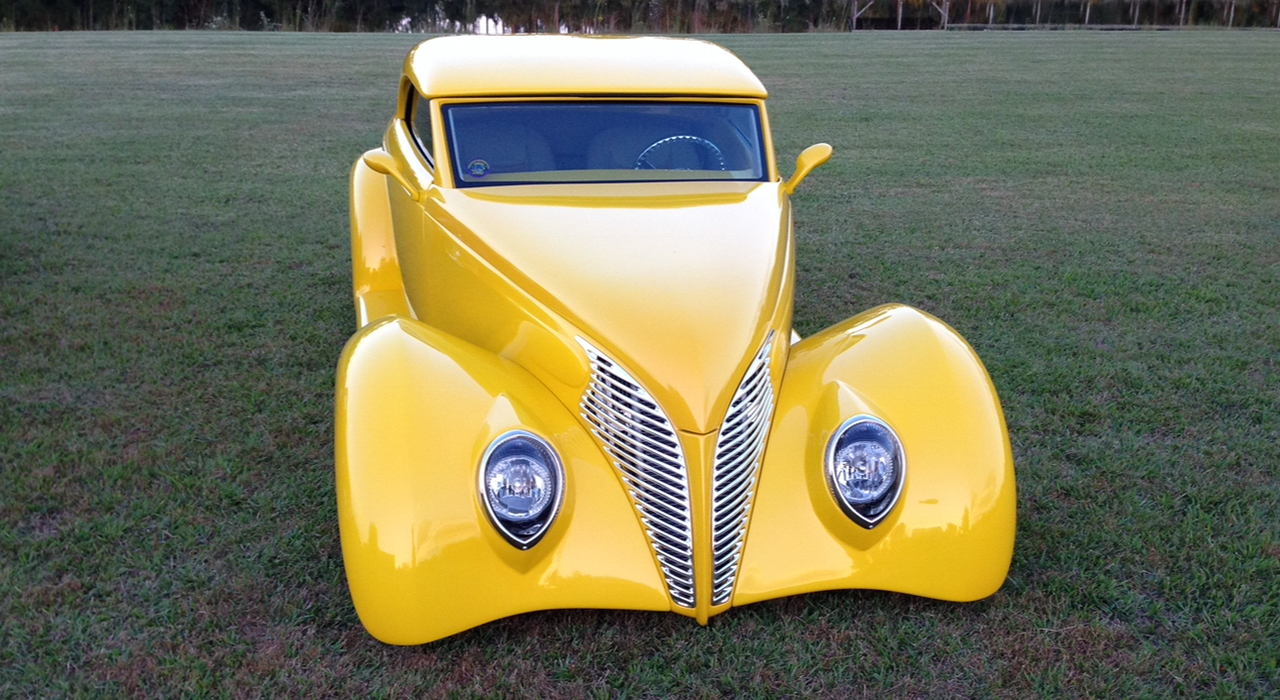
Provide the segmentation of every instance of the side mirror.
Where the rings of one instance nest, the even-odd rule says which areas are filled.
[[[381,150],[372,150],[365,153],[363,157],[364,164],[377,173],[389,176],[396,180],[410,195],[414,201],[420,201],[421,193],[400,171],[398,165],[390,154]]]
[[[833,148],[829,144],[819,143],[805,149],[798,157],[796,163],[796,170],[790,179],[784,183],[783,188],[788,195],[793,194],[797,187],[813,170],[829,161],[833,153]]]

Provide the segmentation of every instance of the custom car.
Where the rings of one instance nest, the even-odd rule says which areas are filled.
[[[360,621],[375,638],[391,644],[427,643],[506,616],[549,608],[607,608],[674,612],[702,622],[735,606],[825,589],[875,589],[968,602],[994,594],[1007,576],[1015,533],[1015,473],[1007,430],[994,386],[974,350],[950,326],[903,304],[874,307],[803,339],[792,328],[796,274],[791,195],[833,152],[825,143],[803,150],[788,177],[776,163],[763,84],[736,55],[697,40],[533,35],[442,37],[423,42],[408,55],[382,145],[360,156],[351,173],[353,286],[357,326],[337,365],[335,431],[337,509],[348,584]],[[854,274],[860,253],[851,239],[847,256]]]

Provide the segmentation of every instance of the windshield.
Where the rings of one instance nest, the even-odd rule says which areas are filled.
[[[765,159],[759,108],[753,104],[722,103],[573,101],[547,102],[472,103],[445,105],[442,110],[451,151],[455,180],[459,187],[504,184],[711,180],[766,180]]]

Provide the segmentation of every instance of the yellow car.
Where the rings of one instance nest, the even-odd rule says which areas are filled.
[[[702,622],[737,605],[819,590],[865,587],[964,602],[993,594],[1007,577],[1015,533],[1015,480],[1011,448],[997,394],[971,346],[942,322],[909,306],[880,306],[803,340],[792,329],[796,247],[791,215],[791,193],[833,150],[823,143],[803,151],[789,180],[781,177],[771,141],[764,86],[736,56],[710,43],[680,39],[547,36],[468,37],[426,40],[406,57],[396,110],[380,148],[365,153],[351,172],[354,296],[359,329],[340,355],[336,400],[336,482],[341,540],[350,590],[358,615],[372,636],[391,644],[426,643],[505,616],[554,608],[611,608],[676,612]]]

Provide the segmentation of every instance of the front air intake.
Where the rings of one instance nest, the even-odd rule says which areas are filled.
[[[651,394],[621,366],[579,337],[591,364],[591,379],[580,405],[583,416],[603,444],[627,487],[660,565],[673,602],[685,608],[695,608],[692,524],[687,466],[675,428]]]
[[[717,442],[713,472],[712,495],[712,545],[713,559],[712,604],[719,605],[729,602],[737,576],[762,454],[768,434],[774,406],[774,397],[770,361],[773,336],[772,332],[747,370],[731,402]]]

